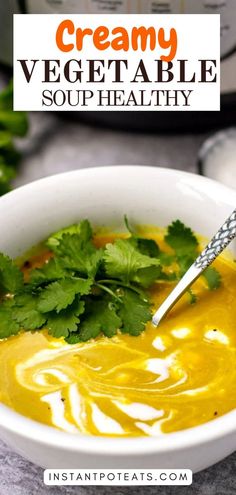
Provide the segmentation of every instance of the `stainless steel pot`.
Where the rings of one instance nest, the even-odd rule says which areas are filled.
[[[212,14],[216,13],[221,14],[221,29],[222,35],[221,50],[222,56],[225,56],[233,50],[236,46],[236,4],[235,0],[226,0],[222,1],[210,0],[171,0],[167,1],[151,0],[25,0],[26,11],[29,13],[78,13],[129,13],[142,14],[157,13],[188,14]]]

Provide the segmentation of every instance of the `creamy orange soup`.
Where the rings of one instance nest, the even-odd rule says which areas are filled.
[[[4,403],[25,416],[72,433],[80,432],[93,435],[126,436],[158,435],[198,425],[220,416],[236,407],[236,306],[235,302],[236,274],[234,262],[222,258],[214,264],[222,276],[221,288],[209,292],[203,278],[199,279],[193,287],[198,300],[196,304],[189,304],[189,298],[186,294],[157,329],[149,323],[144,333],[137,337],[121,334],[109,339],[103,336],[83,344],[69,345],[64,340],[51,338],[46,332],[25,332],[0,342],[0,400]],[[169,293],[173,286],[170,282],[156,284],[150,292],[154,307],[157,308]],[[25,266],[25,275],[34,266],[40,266],[49,255],[45,252],[31,259],[31,266]],[[94,240],[98,246],[114,240],[115,236],[100,236]],[[151,233],[149,237],[156,239],[161,247],[169,251],[157,233]]]

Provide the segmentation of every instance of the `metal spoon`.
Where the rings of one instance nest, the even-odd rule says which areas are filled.
[[[179,299],[200,275],[218,256],[236,236],[236,208],[229,218],[225,222],[207,246],[198,257],[185,274],[173,290],[165,300],[153,316],[152,321],[153,325],[158,326],[160,322],[163,318],[176,303]]]

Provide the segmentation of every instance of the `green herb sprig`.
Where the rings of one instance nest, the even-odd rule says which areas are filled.
[[[102,248],[96,248],[93,242],[93,232],[90,224],[87,220],[60,231],[50,237],[45,244],[54,255],[41,268],[31,270],[29,280],[25,281],[22,273],[15,263],[6,255],[0,253],[0,291],[2,300],[0,306],[0,338],[5,338],[16,334],[22,330],[31,331],[45,329],[56,338],[64,337],[68,343],[84,342],[103,334],[108,337],[112,337],[119,331],[135,336],[143,332],[152,315],[148,290],[157,280],[178,280],[198,255],[198,242],[192,231],[179,221],[173,222],[168,228],[165,240],[172,250],[172,254],[163,253],[155,241],[140,237],[130,228],[127,218],[125,220],[130,236],[124,239],[120,238]],[[204,273],[210,289],[218,288],[221,278],[214,268]],[[166,267],[172,263],[179,267],[175,273],[168,274]],[[191,292],[193,303],[195,298]]]
[[[197,238],[189,227],[187,227],[180,221],[176,219],[168,228],[167,233],[165,237],[165,242],[174,250],[175,254],[175,260],[179,266],[179,270],[177,275],[180,279],[194,262],[199,254],[199,243]],[[203,272],[203,276],[210,290],[213,290],[219,287],[221,283],[221,278],[219,272],[213,267],[209,267]],[[190,297],[194,303],[196,298],[190,289]]]
[[[11,181],[15,178],[18,164],[20,160],[21,156],[17,150],[13,141],[14,137],[22,137],[26,135],[28,128],[28,120],[25,112],[13,111],[13,85],[11,81],[8,86],[0,93],[0,196],[8,192],[11,188]]]

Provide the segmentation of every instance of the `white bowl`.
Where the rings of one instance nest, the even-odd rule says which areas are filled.
[[[158,168],[122,166],[116,167],[86,169],[47,178],[18,189],[8,194],[0,199],[0,223],[1,229],[0,250],[15,257],[48,236],[52,232],[87,217],[96,225],[121,226],[124,214],[127,214],[132,222],[165,226],[174,219],[179,218],[204,236],[211,237],[236,205],[236,192],[210,180],[184,172]],[[26,418],[3,405],[0,405],[0,437],[14,449],[31,461],[43,467],[72,468],[189,468],[196,472],[215,463],[234,451],[236,447],[236,410],[203,425],[159,437],[123,438],[107,438],[68,434]]]

